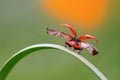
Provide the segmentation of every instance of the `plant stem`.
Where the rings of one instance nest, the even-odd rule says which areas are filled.
[[[33,45],[25,48],[19,51],[12,56],[8,59],[0,70],[0,80],[5,80],[7,76],[12,69],[17,63],[19,61],[24,57],[33,52],[36,51],[44,49],[57,49],[62,50],[72,55],[80,60],[90,68],[101,80],[107,80],[107,79],[96,67],[85,58],[82,56],[77,54],[72,51],[71,51],[68,49],[62,46],[54,44],[35,44],[37,45]]]

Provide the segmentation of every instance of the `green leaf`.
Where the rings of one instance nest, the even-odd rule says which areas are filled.
[[[54,44],[35,44],[37,45],[33,45],[25,48],[19,51],[12,56],[8,59],[0,70],[0,80],[5,80],[7,76],[12,69],[17,63],[19,61],[26,56],[31,53],[35,51],[46,49],[58,49],[66,52],[72,55],[77,58],[89,67],[101,80],[107,80],[107,79],[96,67],[85,58],[83,56],[79,55],[78,54],[73,52],[74,51],[71,51],[68,49],[62,46]]]

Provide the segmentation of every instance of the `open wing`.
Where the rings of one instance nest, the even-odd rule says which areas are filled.
[[[93,36],[91,35],[82,35],[82,37],[81,35],[79,39],[82,41],[89,39],[94,40],[97,42],[99,41]]]
[[[93,56],[99,53],[97,49],[95,49],[97,48],[92,45],[90,43],[88,48],[86,48]]]
[[[96,46],[95,48],[92,44],[85,42],[80,42],[79,44],[83,49],[87,49],[87,51],[89,51],[93,56],[99,53],[97,49],[96,50]]]
[[[77,35],[77,34],[74,28],[68,24],[61,24],[61,25],[66,27],[70,29],[70,30],[74,36],[75,38]]]
[[[69,35],[63,32],[62,32],[52,29],[47,28],[47,33],[54,36],[60,36],[64,38],[66,40],[71,40],[72,38],[73,37]]]

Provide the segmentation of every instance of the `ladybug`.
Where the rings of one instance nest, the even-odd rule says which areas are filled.
[[[98,41],[94,36],[88,35],[82,35],[79,37],[77,37],[77,34],[74,28],[68,24],[61,24],[61,25],[66,27],[72,32],[73,36],[70,35],[60,31],[54,29],[48,28],[47,27],[47,32],[49,35],[60,36],[64,38],[66,40],[65,45],[66,46],[73,47],[74,50],[81,50],[77,53],[79,54],[83,49],[87,49],[85,50],[89,51],[89,53],[93,55],[93,56],[99,53],[97,49],[95,48],[97,47],[95,47],[91,44],[87,42],[84,41],[88,39],[95,40],[97,43]]]

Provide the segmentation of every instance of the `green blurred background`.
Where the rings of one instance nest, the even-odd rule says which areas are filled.
[[[64,40],[62,38],[58,37],[57,38],[46,34],[46,27],[50,27],[58,29],[62,31],[66,31],[67,32],[68,30],[58,26],[60,25],[58,24],[64,23],[68,23],[70,24],[69,22],[65,22],[61,20],[57,19],[52,16],[51,16],[39,5],[38,0],[0,0],[0,53],[0,67],[4,64],[6,60],[7,60],[14,54],[21,49],[34,44],[47,43],[53,43],[62,45],[64,44]],[[57,50],[41,50],[43,51],[38,51],[31,54],[27,56],[18,63],[12,70],[8,76],[6,80],[99,80],[99,78],[81,62],[80,61],[69,54],[66,54],[65,52]],[[101,29],[94,32],[94,31],[89,33],[98,37],[99,42],[98,44],[92,43],[99,49],[100,53],[100,54],[94,57],[90,55],[87,51],[83,51],[82,54],[84,56],[103,72],[104,75],[110,80],[119,80],[120,78],[120,68],[120,56],[119,52],[120,36],[119,38],[120,30],[120,1],[118,0],[113,0],[115,1],[111,1],[111,5],[109,7],[109,12],[108,12],[106,21],[101,25],[102,27]],[[78,34],[84,33],[84,31],[80,31],[77,29]],[[72,25],[74,26],[74,24],[71,24]]]

